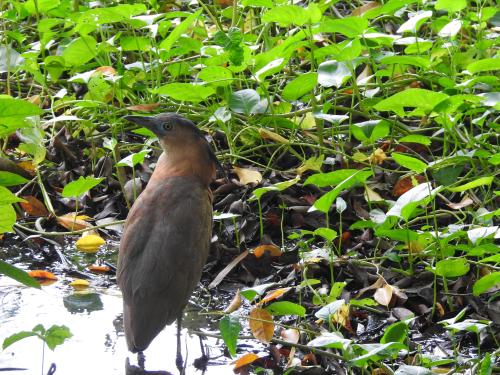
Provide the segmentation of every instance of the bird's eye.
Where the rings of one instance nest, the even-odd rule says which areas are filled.
[[[173,126],[172,125],[171,123],[167,122],[163,124],[163,129],[167,131],[171,130]]]

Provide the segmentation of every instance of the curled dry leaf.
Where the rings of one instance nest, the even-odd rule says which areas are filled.
[[[379,165],[383,163],[387,158],[387,156],[385,153],[381,148],[377,148],[370,156],[369,158],[370,164],[375,165]]]
[[[91,235],[86,235],[81,237],[75,244],[78,250],[87,253],[95,253],[99,250],[101,246],[105,244],[105,240],[101,237],[99,235],[93,234],[89,234]]]
[[[453,203],[447,204],[449,207],[455,210],[458,210],[466,207],[473,204],[474,203],[472,199],[470,197],[466,196],[458,203]]]
[[[282,254],[281,249],[277,246],[273,244],[266,244],[256,247],[253,251],[253,253],[256,258],[260,258],[261,257],[267,252],[270,256],[275,257],[281,256]]]
[[[392,299],[393,295],[393,288],[390,284],[386,284],[376,290],[373,297],[375,301],[384,306],[388,307]]]
[[[90,284],[87,280],[81,279],[74,279],[69,285],[73,287],[74,289],[79,290],[83,290],[87,289],[90,285]]]
[[[280,336],[281,336],[283,340],[289,342],[293,344],[297,344],[298,343],[300,338],[300,334],[299,330],[291,328],[292,329],[284,329],[280,332]]]
[[[242,301],[241,296],[240,289],[238,289],[235,295],[228,306],[224,310],[223,312],[227,314],[231,313],[237,310],[241,307]]]
[[[71,213],[56,217],[58,223],[62,226],[69,230],[73,231],[74,230],[80,230],[90,228],[92,227],[92,225],[84,220],[84,216],[76,216],[76,218],[74,213]]]
[[[103,66],[96,68],[95,71],[96,72],[102,73],[103,75],[110,76],[115,76],[117,72],[116,71],[113,67],[109,66]]]
[[[234,166],[233,168],[238,177],[239,180],[241,184],[245,185],[252,184],[258,184],[262,181],[263,177],[259,171],[246,168],[242,168]]]
[[[32,271],[28,271],[28,275],[31,277],[36,279],[40,281],[44,280],[57,281],[58,279],[54,274],[48,271],[44,270],[30,270]]]
[[[289,141],[285,138],[278,134],[263,128],[259,128],[258,132],[262,139],[266,140],[270,140],[274,141],[278,143],[285,144],[289,143]]]
[[[35,197],[31,195],[27,195],[29,196],[22,196],[22,198],[27,201],[25,202],[20,202],[20,205],[25,212],[29,215],[35,217],[45,217],[49,215],[49,213],[44,204],[39,200]]]
[[[269,312],[263,309],[259,308],[254,308],[250,313],[249,321],[249,325],[253,335],[258,340],[264,343],[269,343],[273,337],[274,331],[274,323],[271,316]]]
[[[147,104],[142,104],[125,107],[129,110],[146,112],[150,112],[154,110],[160,106],[160,103],[151,103]]]
[[[368,2],[359,7],[355,8],[352,12],[352,16],[360,16],[370,10],[375,9],[381,6],[381,3],[377,1],[372,1]]]
[[[266,295],[259,303],[259,305],[266,303],[281,297],[291,289],[290,287],[286,287],[284,288],[280,288],[275,290],[269,291]]]
[[[350,308],[348,304],[343,304],[335,313],[331,315],[331,320],[341,325],[348,331],[354,334],[350,321]]]
[[[238,373],[241,368],[254,362],[259,359],[259,356],[253,353],[246,353],[235,361],[233,362],[235,366],[234,365],[233,372]]]

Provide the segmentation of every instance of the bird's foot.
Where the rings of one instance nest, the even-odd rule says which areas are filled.
[[[142,352],[138,352],[137,357],[137,361],[140,368],[140,369],[144,370],[145,368],[145,356],[143,352],[141,351]]]

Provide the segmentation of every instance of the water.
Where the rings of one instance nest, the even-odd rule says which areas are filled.
[[[30,337],[15,343],[0,353],[0,368],[22,368],[26,369],[7,372],[13,375],[46,374],[52,362],[57,366],[56,374],[86,375],[90,374],[125,375],[125,361],[128,356],[132,364],[136,364],[136,355],[127,351],[122,324],[122,301],[120,291],[114,286],[107,288],[92,288],[84,292],[78,292],[61,280],[40,290],[25,287],[9,278],[0,276],[0,344],[7,337],[20,331],[32,330],[37,324],[42,324],[46,329],[53,325],[64,325],[69,328],[73,336],[53,351],[47,348],[43,352],[43,342],[35,337]],[[176,341],[176,328],[175,324],[164,329],[145,352],[147,370],[162,370],[177,373],[175,365]],[[189,334],[187,329],[208,331],[214,322],[210,315],[199,315],[188,307],[184,317],[182,336],[182,349],[184,358],[187,362],[187,374],[202,373],[193,366],[193,361],[202,356],[198,336]],[[229,359],[223,355],[223,345],[215,339],[206,337],[203,341],[210,359],[205,374],[233,374]]]

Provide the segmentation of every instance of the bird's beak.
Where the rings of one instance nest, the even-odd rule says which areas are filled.
[[[156,128],[155,130],[156,125],[154,117],[148,116],[127,115],[122,118],[126,120],[135,123],[148,129],[154,132],[155,132]]]

